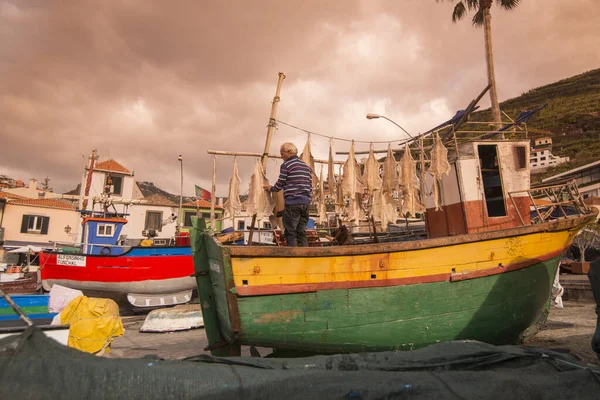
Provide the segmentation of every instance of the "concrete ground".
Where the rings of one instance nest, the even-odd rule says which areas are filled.
[[[568,352],[584,364],[589,364],[599,367],[600,363],[596,355],[591,348],[591,339],[596,327],[596,323],[597,317],[595,312],[596,304],[591,302],[564,301],[564,308],[560,309],[555,307],[551,307],[550,314],[548,319],[542,331],[535,336],[532,341],[525,344],[527,346]]]
[[[548,320],[543,330],[529,342],[524,345],[534,347],[568,352],[585,364],[600,366],[597,358],[590,345],[591,338],[595,329],[596,322],[595,303],[585,302],[565,301],[563,310],[552,306]],[[114,340],[111,351],[106,357],[117,358],[139,358],[149,355],[155,355],[167,359],[177,359],[209,352],[202,350],[209,344],[203,328],[171,333],[143,333],[138,331],[145,319],[146,315],[140,315],[122,316],[126,334]],[[242,347],[242,355],[249,356],[249,347]],[[266,349],[258,349],[264,357],[270,351]]]

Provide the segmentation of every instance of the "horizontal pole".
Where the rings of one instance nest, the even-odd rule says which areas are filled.
[[[250,152],[237,152],[227,151],[207,150],[208,155],[209,154],[215,155],[236,156],[261,157],[263,156],[263,154]],[[277,159],[282,159],[282,157],[276,155],[270,154],[265,155],[270,158]],[[328,160],[314,159],[314,161],[323,164],[328,164]],[[343,165],[346,162],[342,161],[334,161],[335,164]]]

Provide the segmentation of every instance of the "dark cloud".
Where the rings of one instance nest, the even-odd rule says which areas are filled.
[[[54,188],[67,191],[79,183],[85,158],[95,148],[103,159],[112,157],[136,172],[138,180],[148,180],[171,192],[179,191],[179,153],[184,155],[186,194],[191,194],[193,185],[210,186],[213,159],[205,153],[207,149],[262,152],[270,108],[279,70],[286,73],[277,117],[283,120],[326,135],[367,140],[401,139],[403,133],[385,120],[367,121],[364,114],[377,111],[397,121],[410,132],[424,131],[466,105],[486,84],[483,31],[472,26],[469,18],[454,25],[451,21],[452,2],[364,0],[329,2],[311,0],[301,2],[263,1],[161,2],[136,1],[0,1],[0,121],[0,171],[20,179],[51,177]],[[596,0],[527,0],[511,13],[493,9],[494,54],[500,99],[513,97],[532,88],[599,67],[600,55],[595,49],[600,38],[600,3]],[[282,124],[273,136],[272,151],[283,141],[291,140],[303,148],[307,135]],[[219,194],[225,194],[232,159],[218,156]],[[312,136],[315,155],[326,158],[329,139]],[[247,179],[252,168],[252,159],[239,159],[242,179]],[[270,162],[270,176],[277,171],[277,163]]]

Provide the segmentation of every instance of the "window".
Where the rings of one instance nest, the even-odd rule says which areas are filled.
[[[185,211],[184,214],[184,227],[192,227],[192,216],[194,216],[197,214],[193,211]]]
[[[541,157],[540,160],[542,161],[546,160],[546,157]]]
[[[241,220],[239,222],[238,220],[238,225],[237,230],[245,230],[245,221]]]
[[[492,217],[507,216],[505,205],[503,189],[499,165],[499,161],[497,155],[497,147],[494,145],[479,145],[478,149],[483,186],[488,216]]]
[[[105,191],[107,191],[112,194],[118,195],[122,195],[123,177],[121,176],[116,176],[108,174],[106,178],[105,183]]]
[[[160,232],[162,227],[162,212],[160,211],[147,211],[146,216],[144,228],[146,230],[154,230]]]
[[[97,229],[97,236],[100,237],[113,237],[114,233],[114,224],[98,224]]]
[[[21,233],[40,234],[44,235],[48,234],[49,221],[49,217],[45,216],[35,215],[23,215],[21,229]]]
[[[202,218],[209,219],[211,218],[211,214],[209,213],[202,213],[201,216],[202,214]]]
[[[271,223],[266,221],[264,222],[263,223],[263,229],[271,229]]]
[[[527,148],[524,146],[516,146],[512,149],[514,149],[514,155],[515,167],[518,171],[519,170],[527,168]]]

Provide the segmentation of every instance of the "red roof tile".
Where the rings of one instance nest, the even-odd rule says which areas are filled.
[[[122,165],[118,162],[112,159],[107,160],[99,162],[95,165],[94,170],[102,170],[111,172],[127,174],[131,174],[131,171]],[[87,166],[86,169],[90,169]]]
[[[64,209],[75,210],[77,205],[69,203],[64,201],[53,199],[38,199],[16,198],[10,198],[9,204],[14,205],[35,206],[33,207],[51,208]]]
[[[207,201],[202,199],[199,199],[193,202],[182,204],[184,205],[181,206],[191,208],[189,207],[198,208],[203,208],[210,209],[211,207],[211,203]],[[217,205],[215,205],[215,209],[222,209],[222,207]]]
[[[154,194],[143,198],[142,200],[146,201],[149,203],[144,203],[149,205],[164,206],[177,207],[178,205],[170,200],[158,194]]]

